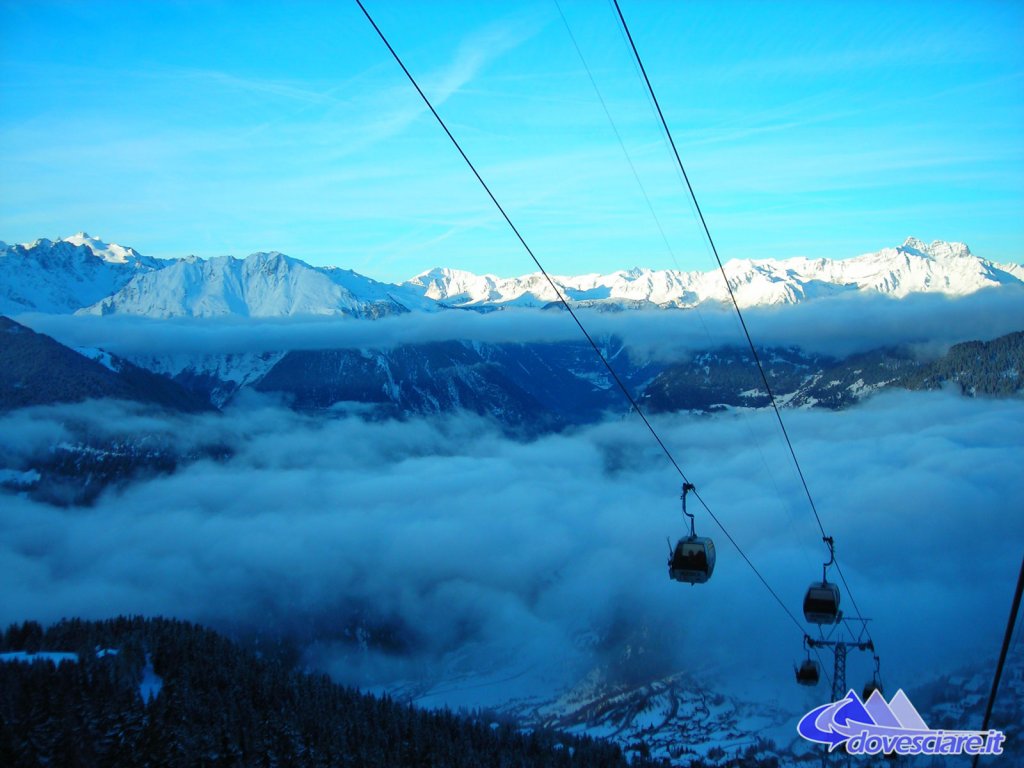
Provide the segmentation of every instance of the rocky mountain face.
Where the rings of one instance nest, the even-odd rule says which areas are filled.
[[[907,350],[883,349],[839,359],[826,355],[805,353],[795,348],[760,349],[759,355],[772,391],[780,405],[792,407],[821,407],[837,409],[849,406],[871,393],[900,383],[903,376],[922,367]],[[655,379],[643,392],[640,404],[653,413],[687,410],[706,411],[722,410],[728,407],[765,407],[770,405],[769,395],[752,355],[747,349],[729,348],[696,354],[688,361],[671,366]]]
[[[295,407],[306,410],[353,404],[373,406],[380,415],[421,415],[462,410],[491,417],[506,427],[534,432],[594,421],[607,411],[623,412],[622,396],[587,343],[572,342],[545,344],[485,344],[454,341],[402,346],[387,350],[330,350],[289,352],[253,385],[257,391],[281,393]],[[636,389],[659,372],[662,366],[630,364],[621,372],[628,384]],[[610,358],[622,351],[621,343],[610,338],[605,350]]]
[[[270,394],[304,411],[354,411],[377,419],[463,411],[486,416],[516,435],[531,435],[628,413],[628,403],[586,342],[489,343],[454,340],[383,347],[190,354],[145,352],[124,360],[101,349],[71,349],[5,318],[0,323],[0,410],[109,398],[185,412],[225,407],[247,390]],[[80,233],[64,240],[0,247],[0,305],[22,312],[125,314],[154,318],[297,317],[320,314],[345,319],[460,310],[497,311],[509,306],[548,306],[550,287],[537,276],[506,279],[438,269],[399,286],[384,284],[345,270],[314,267],[274,252],[245,258],[158,260]],[[783,347],[759,349],[772,392],[783,406],[843,408],[885,387],[928,388],[956,385],[967,395],[1018,396],[1023,389],[1024,345],[1018,332],[1001,339],[957,345],[941,358],[923,364],[907,349],[879,349],[842,358]],[[1021,283],[1024,272],[1018,265],[997,265],[974,256],[964,244],[935,242],[930,245],[911,239],[901,246],[843,261],[730,262],[726,271],[741,304],[792,303],[844,291],[875,291],[899,297],[924,290],[959,295],[993,286]],[[633,357],[620,340],[610,335],[597,341],[630,391],[648,412],[712,411],[730,407],[765,407],[767,390],[747,350],[711,347],[677,361],[651,362]],[[171,471],[181,458],[169,445],[80,435],[29,466],[6,467],[2,483],[60,503],[86,502],[106,484],[125,481],[140,472]],[[559,279],[571,302],[620,312],[656,307],[682,307],[726,297],[718,274],[634,271]],[[92,477],[90,489],[75,490],[75,477]],[[205,446],[196,456],[217,456],[218,446]]]
[[[968,396],[1020,396],[1024,391],[1024,332],[1016,332],[991,341],[975,341],[958,344],[934,361],[921,362],[907,349],[881,349],[840,359],[825,355],[803,353],[797,349],[762,349],[759,355],[773,393],[781,406],[844,408],[883,388],[937,389],[953,382]],[[723,349],[694,355],[689,361],[669,367],[645,388],[640,404],[653,413],[683,410],[711,411],[732,407],[764,407],[771,404],[766,389],[749,350]]]
[[[287,352],[249,352],[227,353],[205,352],[192,354],[145,354],[132,356],[133,362],[138,366],[175,380],[185,388],[208,401],[217,408],[224,407],[241,389],[257,384]]]
[[[509,427],[535,432],[596,421],[606,414],[626,414],[630,407],[599,359],[585,342],[557,342],[541,344],[490,344],[454,341],[402,346],[391,349],[333,349],[232,357],[208,355],[192,366],[157,357],[135,360],[172,375],[176,382],[202,396],[214,396],[218,406],[227,403],[246,387],[282,396],[292,406],[303,411],[366,405],[378,416],[424,415],[462,410],[488,416]],[[922,362],[909,349],[885,348],[841,358],[784,347],[758,350],[775,399],[783,407],[845,408],[884,388],[935,389],[956,381],[968,395],[1017,396],[1024,390],[1021,332],[994,340],[956,345],[936,361]],[[603,350],[624,383],[648,413],[683,411],[710,412],[732,407],[767,407],[771,401],[749,350],[729,347],[697,352],[679,363],[642,362],[631,357],[618,338],[603,339]]]
[[[355,404],[375,407],[380,415],[395,416],[454,412],[461,410],[494,417],[508,427],[538,429],[554,421],[542,404],[520,387],[496,365],[489,364],[469,345],[458,342],[436,342],[422,345],[399,347],[388,351],[350,350],[297,351],[287,353],[255,386],[258,391],[282,393],[293,406],[305,410]]]

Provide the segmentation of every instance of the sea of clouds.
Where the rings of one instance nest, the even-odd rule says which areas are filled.
[[[123,356],[184,355],[336,348],[381,348],[451,339],[496,343],[580,341],[580,331],[564,311],[512,309],[484,314],[466,310],[410,314],[369,321],[340,318],[232,318],[160,320],[128,316],[19,315],[16,320],[73,347],[98,347]],[[941,354],[953,343],[976,339],[988,340],[1024,328],[1024,287],[1003,286],[960,297],[919,293],[898,300],[879,294],[849,293],[795,305],[750,308],[743,312],[759,346],[798,346],[807,351],[842,356],[889,346],[909,346],[925,358]],[[676,363],[695,351],[746,344],[732,308],[705,305],[698,310],[660,310],[609,312],[584,310],[579,314],[594,337],[619,336],[635,358]]]
[[[690,588],[667,579],[667,538],[683,535],[678,477],[634,416],[523,442],[510,439],[485,419],[466,415],[384,422],[297,414],[257,398],[245,398],[222,414],[168,417],[135,405],[107,402],[25,409],[0,417],[0,456],[12,467],[87,428],[92,435],[152,434],[185,450],[208,444],[229,445],[234,455],[226,461],[205,460],[107,492],[91,507],[56,508],[7,492],[0,499],[1,623],[138,613],[189,618],[235,634],[290,637],[302,647],[306,663],[350,684],[418,691],[422,701],[493,705],[514,693],[552,696],[596,667],[613,668],[626,679],[686,671],[736,691],[794,691],[791,666],[800,656],[801,633],[698,505],[697,532],[716,538],[720,557],[711,582]],[[995,658],[1024,542],[1019,473],[1024,451],[1024,402],[964,398],[953,392],[889,392],[845,411],[789,411],[785,416],[812,491],[860,610],[869,617],[889,684],[906,687],[939,672]],[[803,591],[820,573],[825,548],[770,413],[736,412],[714,416],[658,416],[657,428],[704,499],[797,618]],[[867,660],[851,658],[851,677],[870,675]]]

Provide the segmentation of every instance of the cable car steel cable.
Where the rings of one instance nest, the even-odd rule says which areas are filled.
[[[429,110],[457,150],[519,241],[550,285],[561,303],[568,312],[629,402],[632,408],[639,416],[685,484],[692,486],[685,474],[634,398],[608,361],[581,321],[521,234],[448,127],[366,8],[360,0],[354,0],[419,95]],[[691,491],[711,518],[719,527],[778,604],[803,635],[805,630],[796,617],[763,576],[697,491]]]
[[[673,264],[678,271],[682,270],[660,219],[657,214],[650,197],[603,95],[562,7],[559,0],[552,1],[561,18],[563,25],[605,116],[629,167]],[[782,500],[782,492],[752,429],[745,420],[744,425],[750,435],[778,497]],[[691,308],[696,314],[710,346],[714,343],[698,303]],[[654,105],[648,94],[648,101],[655,116]]]
[[[726,287],[770,400],[812,510],[822,531],[822,536],[826,535],[815,504],[784,423],[772,389],[726,273],[702,211],[664,115],[637,48],[617,0],[612,0],[658,115],[692,200],[707,239],[723,277]]]
[[[448,127],[360,0],[354,0],[358,5],[437,121],[516,236],[519,241],[554,291],[559,301],[568,312],[629,402],[632,408],[641,418],[671,463],[685,482],[689,482],[683,471],[649,421],[632,395],[608,361],[556,284],[549,275],[478,171]]]
[[[612,0],[613,4],[650,96],[694,206],[707,239],[724,280],[748,345],[765,387],[790,454],[809,503],[823,537],[828,541],[828,537],[786,427],[769,381],[736,298],[711,234],[669,127],[618,1]],[[863,617],[853,596],[839,563],[835,561],[835,566],[846,589],[858,618],[863,622]],[[834,560],[834,553],[830,546],[830,554]],[[866,633],[871,640],[870,630]]]
[[[1019,575],[1004,636],[982,725],[982,731],[987,731],[996,699],[1004,666],[1011,642],[1024,591],[1024,559],[1022,559]],[[972,768],[976,768],[978,763],[978,755],[975,754],[972,764]]]
[[[568,20],[558,0],[552,0],[561,18],[562,22],[601,106],[640,190],[645,202],[668,253],[678,268],[676,257],[668,237],[661,222],[622,137],[612,117],[611,113],[569,24]],[[703,320],[698,311],[698,316],[703,324]]]

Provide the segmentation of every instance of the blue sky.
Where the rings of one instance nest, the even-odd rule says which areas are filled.
[[[0,4],[0,240],[18,242],[85,231],[156,256],[242,254],[275,249],[316,264],[340,264],[381,279],[398,280],[438,265],[509,275],[533,271],[531,263],[353,3],[72,2]],[[723,258],[846,257],[900,243],[906,236],[966,241],[978,255],[1002,262],[1024,260],[1024,6],[1016,2],[816,3],[644,2],[621,0]],[[512,3],[422,3],[367,0],[370,9],[548,269],[556,273],[601,272],[636,265],[708,270],[713,264],[609,3],[559,1],[614,123],[606,115],[554,1]]]

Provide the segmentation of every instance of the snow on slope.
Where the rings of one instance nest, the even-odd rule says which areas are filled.
[[[143,702],[148,705],[159,696],[164,684],[163,678],[156,674],[150,653],[146,653],[145,658],[146,663],[142,673],[142,677],[139,683],[139,695]]]
[[[203,354],[192,353],[135,355],[129,357],[131,363],[176,380],[187,388],[205,393],[217,408],[223,407],[238,390],[245,386],[256,383],[276,365],[286,353],[282,352],[207,353]]]
[[[34,652],[16,651],[10,652],[0,653],[0,662],[12,662],[33,663],[47,661],[57,665],[65,661],[73,663],[78,663],[78,654],[74,652],[64,652],[46,651]]]
[[[125,247],[114,243],[109,244],[84,232],[80,232],[66,238],[62,238],[62,241],[78,246],[86,246],[96,256],[109,263],[124,264],[139,262],[144,262],[152,266],[157,266],[157,260],[142,256],[131,247]]]
[[[974,256],[965,244],[936,241],[929,245],[910,237],[901,246],[842,260],[796,258],[784,260],[734,260],[724,264],[730,285],[741,306],[788,304],[848,291],[874,291],[900,298],[916,292],[939,292],[951,295],[966,295],[986,287],[1010,283],[1024,283],[1024,268],[1019,265],[1000,265]],[[719,272],[686,272],[637,268],[609,274],[553,277],[568,300],[576,302],[651,304],[664,307],[691,307],[705,301],[729,302],[728,292]],[[428,297],[453,306],[470,307],[499,306],[543,306],[558,299],[553,289],[540,273],[510,279],[449,269],[438,268],[422,273],[403,284]]]
[[[92,360],[98,362],[109,370],[116,373],[120,371],[118,363],[110,353],[100,348],[76,346],[71,348],[76,352]]]
[[[69,313],[94,303],[119,290],[136,275],[156,271],[170,263],[141,255],[132,249],[105,243],[84,233],[79,233],[68,238],[54,240],[40,239],[28,244],[0,246],[0,315],[34,311],[52,313]]]
[[[320,269],[276,252],[253,254],[243,260],[227,256],[204,260],[189,256],[162,270],[138,275],[117,292],[82,310],[83,314],[131,314],[156,318],[233,316],[254,317],[283,317],[301,315],[347,315],[361,317],[376,317],[407,312],[412,309],[430,310],[434,303],[400,287],[377,282],[351,271],[333,268]]]
[[[130,249],[80,233],[58,241],[39,240],[32,244],[0,247],[0,313],[38,312],[137,315],[155,318],[192,317],[289,317],[302,315],[376,317],[412,311],[436,311],[446,306],[485,309],[523,306],[536,308],[558,300],[554,290],[539,273],[509,279],[438,267],[399,285],[381,283],[346,269],[313,266],[276,252],[254,254],[244,259],[226,256],[205,260],[193,257],[172,261],[147,258]],[[963,296],[989,286],[1024,283],[1024,266],[998,264],[976,257],[963,243],[923,242],[909,237],[901,246],[846,259],[733,260],[724,265],[730,285],[741,307],[790,304],[844,292],[873,291],[899,298],[921,291]],[[567,299],[576,303],[610,308],[691,307],[706,301],[729,302],[729,294],[719,271],[688,272],[636,268],[605,274],[554,277]]]

